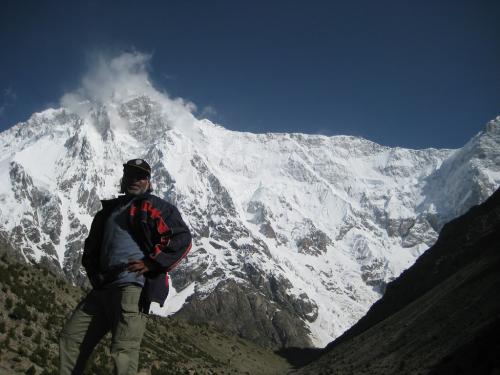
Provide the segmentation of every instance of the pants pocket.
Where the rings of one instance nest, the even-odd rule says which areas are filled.
[[[139,299],[142,288],[135,286],[129,286],[121,288],[120,309],[119,315],[113,342],[114,341],[135,341],[139,346],[143,335],[145,327],[145,315],[139,311]]]

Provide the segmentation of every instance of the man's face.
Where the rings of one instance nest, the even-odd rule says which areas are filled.
[[[148,190],[150,182],[149,181],[149,176],[146,171],[142,171],[141,169],[132,167],[133,168],[124,168],[123,181],[124,192],[127,194],[136,195],[140,195],[144,193]]]

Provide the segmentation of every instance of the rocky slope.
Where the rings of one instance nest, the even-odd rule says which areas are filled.
[[[19,374],[38,374],[49,375],[58,373],[58,335],[66,318],[84,294],[82,290],[38,265],[32,266],[16,261],[6,254],[4,248],[0,246],[0,302],[3,307],[0,313],[0,373],[4,375]],[[290,367],[284,359],[269,351],[240,338],[226,335],[209,324],[191,324],[181,319],[150,316],[147,322],[147,327],[140,354],[139,375],[184,374],[188,373],[205,374],[269,374],[286,373]],[[106,335],[87,364],[86,375],[107,375],[112,373],[112,362],[109,354],[110,336]]]
[[[331,137],[299,134],[254,134],[229,131],[208,121],[195,119],[188,104],[172,99],[150,87],[146,93],[128,93],[103,100],[83,99],[64,108],[46,110],[0,134],[0,177],[4,182],[0,188],[0,237],[13,247],[18,257],[45,264],[63,272],[69,280],[81,285],[85,283],[85,276],[80,267],[81,249],[93,216],[100,207],[99,199],[114,197],[118,189],[123,161],[142,156],[152,164],[155,193],[177,205],[193,231],[194,247],[187,261],[171,274],[174,288],[166,311],[155,310],[161,314],[174,313],[198,321],[209,321],[269,347],[323,345],[355,323],[381,295],[387,283],[412,264],[423,251],[433,244],[443,223],[484,200],[500,183],[500,118],[494,121],[460,150],[413,150],[385,147],[360,138],[344,136]]]
[[[445,225],[435,245],[422,255],[415,264],[389,285],[385,294],[369,311],[363,318],[339,338],[327,346],[319,358],[295,373],[306,374],[335,373],[354,374],[497,374],[500,370],[498,335],[500,331],[500,301],[498,294],[500,283],[500,189],[481,206],[475,206],[464,215]]]

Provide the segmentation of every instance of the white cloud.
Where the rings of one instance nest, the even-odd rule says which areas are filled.
[[[79,88],[72,92],[65,94],[60,100],[60,104],[84,118],[95,105],[106,105],[110,111],[115,104],[120,104],[143,94],[161,105],[162,111],[172,126],[189,126],[196,120],[193,115],[197,108],[192,102],[179,98],[171,98],[166,91],[155,88],[151,81],[149,71],[151,55],[135,51],[123,53],[117,56],[110,57],[103,54],[96,54],[91,58],[88,71],[83,77]]]
[[[88,71],[82,79],[80,87],[74,92],[64,95],[61,100],[61,104],[66,106],[68,102],[72,104],[74,100],[81,101],[100,102],[102,103],[120,101],[134,95],[150,93],[153,88],[149,81],[147,70],[148,63],[151,56],[143,53],[134,52],[132,53],[124,53],[116,57],[112,58],[107,57],[102,54],[96,55],[90,59],[90,66]]]
[[[200,114],[200,117],[204,118],[208,118],[210,119],[215,117],[216,115],[217,117],[217,110],[212,106],[207,106],[203,108]]]

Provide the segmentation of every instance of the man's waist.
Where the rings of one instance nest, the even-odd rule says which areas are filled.
[[[106,275],[116,274],[117,275],[127,270],[128,266],[128,263],[120,263],[118,264],[112,265],[104,267],[102,271],[103,274]]]
[[[126,282],[137,283],[144,284],[144,277],[133,272],[128,271],[128,264],[123,264],[112,265],[101,271],[102,285],[104,286],[109,284],[113,284],[117,282]]]

